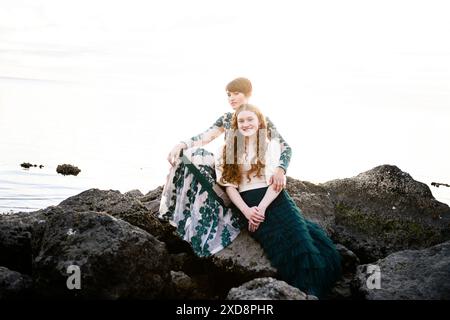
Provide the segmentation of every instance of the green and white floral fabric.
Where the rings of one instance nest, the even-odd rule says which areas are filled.
[[[159,213],[160,218],[168,221],[174,226],[182,239],[190,243],[195,253],[201,257],[213,255],[229,245],[239,233],[243,222],[237,213],[235,208],[228,208],[212,189],[215,179],[214,158],[213,154],[201,148],[193,148],[184,151],[184,155],[178,159],[176,165],[171,168],[166,184],[163,190]]]

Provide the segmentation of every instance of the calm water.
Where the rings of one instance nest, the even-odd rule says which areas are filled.
[[[24,169],[18,166],[5,166],[0,166],[0,212],[21,211],[33,211],[47,207],[51,205],[57,205],[63,200],[69,197],[91,188],[97,188],[105,190],[118,190],[123,193],[134,189],[138,189],[144,194],[160,185],[163,181],[154,181],[151,177],[151,169],[147,168],[121,169],[115,168],[114,179],[109,178],[102,172],[91,172],[83,170],[76,176],[64,176],[55,172],[56,168],[36,168]],[[126,176],[129,180],[124,179]]]

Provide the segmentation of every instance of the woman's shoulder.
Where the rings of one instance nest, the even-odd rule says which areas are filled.
[[[222,116],[223,126],[225,129],[229,129],[231,126],[232,119],[233,115],[233,112],[227,112]]]
[[[265,115],[266,125],[267,123],[267,128],[272,131],[272,130],[276,130],[275,127],[275,126],[272,121],[269,117],[270,116]]]
[[[234,113],[232,112],[226,112],[224,115],[224,119],[226,119],[226,121],[231,122],[231,120],[233,116]]]
[[[235,112],[226,112],[222,114],[221,118],[227,119],[231,119],[234,113]]]
[[[216,120],[215,125],[215,126],[220,127],[227,127],[228,124],[232,122],[231,121],[233,113],[229,112],[227,112],[223,114]]]

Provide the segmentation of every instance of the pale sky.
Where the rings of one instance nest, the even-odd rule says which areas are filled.
[[[167,170],[166,155],[174,143],[205,130],[225,111],[229,111],[224,90],[226,83],[238,76],[246,76],[253,81],[254,93],[251,102],[259,106],[274,122],[294,150],[288,174],[299,179],[320,182],[352,176],[381,164],[395,164],[418,180],[429,179],[450,183],[450,150],[448,146],[450,111],[450,4],[446,1],[107,1],[1,0],[0,8],[0,145],[7,148],[5,161],[12,161],[33,150],[44,160],[43,150],[51,150],[53,157],[77,158],[81,161],[102,162],[106,158],[155,167],[159,178]]]

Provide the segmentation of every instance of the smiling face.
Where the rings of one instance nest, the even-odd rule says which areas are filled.
[[[237,116],[237,120],[238,128],[239,132],[244,136],[248,137],[252,136],[256,133],[259,128],[259,121],[258,116],[254,112],[246,110],[240,112]]]
[[[227,91],[228,101],[232,108],[235,110],[241,105],[243,104],[247,104],[248,102],[248,98],[244,93],[240,92],[233,92]]]

